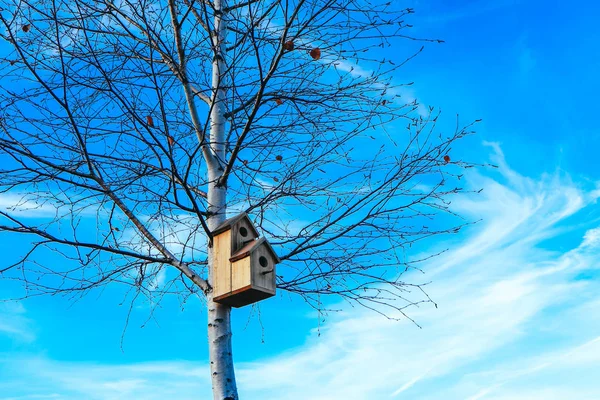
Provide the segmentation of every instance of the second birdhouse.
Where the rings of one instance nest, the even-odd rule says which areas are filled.
[[[256,302],[274,295],[276,286],[275,279],[275,265],[281,261],[265,238],[257,239],[259,235],[247,215],[244,213],[223,222],[213,233],[213,252],[214,256],[213,275],[212,281],[214,301],[234,307],[241,307]]]

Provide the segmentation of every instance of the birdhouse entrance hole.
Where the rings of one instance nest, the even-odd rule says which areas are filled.
[[[240,226],[239,232],[242,237],[244,237],[244,238],[248,236],[248,232],[247,228],[246,228],[242,226],[241,228]]]
[[[264,268],[268,267],[268,261],[266,257],[262,256],[260,256],[259,259],[259,264]]]

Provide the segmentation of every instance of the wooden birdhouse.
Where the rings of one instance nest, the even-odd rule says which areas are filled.
[[[275,265],[281,261],[265,238],[257,239],[259,235],[247,215],[243,213],[237,216],[227,220],[213,231],[213,252],[214,256],[213,277],[212,281],[214,301],[234,307],[241,307],[265,299],[274,295],[276,286],[275,279]]]

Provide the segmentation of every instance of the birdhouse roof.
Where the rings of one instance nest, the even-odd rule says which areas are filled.
[[[275,260],[276,263],[280,263],[281,261],[277,255],[268,241],[263,237],[259,239],[251,241],[246,244],[237,252],[230,258],[230,261],[233,262],[249,256],[252,253],[258,248],[264,245],[269,251]]]
[[[212,233],[213,235],[217,235],[224,232],[230,230],[233,225],[243,219],[247,220],[248,224],[256,237],[260,236],[258,232],[245,212],[239,214],[226,220],[217,227]]]

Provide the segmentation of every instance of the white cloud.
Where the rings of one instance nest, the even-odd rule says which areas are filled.
[[[171,398],[190,400],[199,398],[198,393],[210,393],[209,370],[194,363],[184,362],[155,362],[122,365],[124,364],[105,365],[90,363],[73,363],[53,361],[42,357],[8,358],[4,359],[0,358],[0,376],[11,376],[12,383],[22,387],[19,396],[7,398],[0,395],[0,400],[42,398],[46,396],[63,400],[86,399],[94,400],[141,399],[149,400]],[[3,382],[0,378],[0,390]]]
[[[0,337],[3,335],[8,337],[18,342],[33,342],[36,338],[33,327],[32,321],[27,317],[25,308],[21,302],[6,302],[0,303]]]
[[[428,108],[425,104],[421,104],[417,98],[414,89],[407,86],[402,86],[388,87],[381,83],[377,83],[373,86],[378,87],[383,91],[391,98],[399,98],[402,103],[408,105],[413,103],[417,103],[417,112],[420,117],[427,118],[430,114]],[[375,71],[361,67],[359,64],[340,59],[341,60],[333,60],[327,57],[323,57],[321,62],[326,63],[330,63],[338,70],[349,73],[351,75],[356,78],[366,78],[373,75]]]
[[[43,199],[36,199],[34,195],[29,194],[3,193],[0,196],[0,210],[14,216],[22,218],[23,217],[35,218],[46,217],[56,217],[58,213],[58,207],[50,202]]]
[[[584,240],[582,244],[583,247],[590,247],[597,246],[600,242],[600,228],[594,228],[596,229],[592,229],[588,230],[584,236]]]

